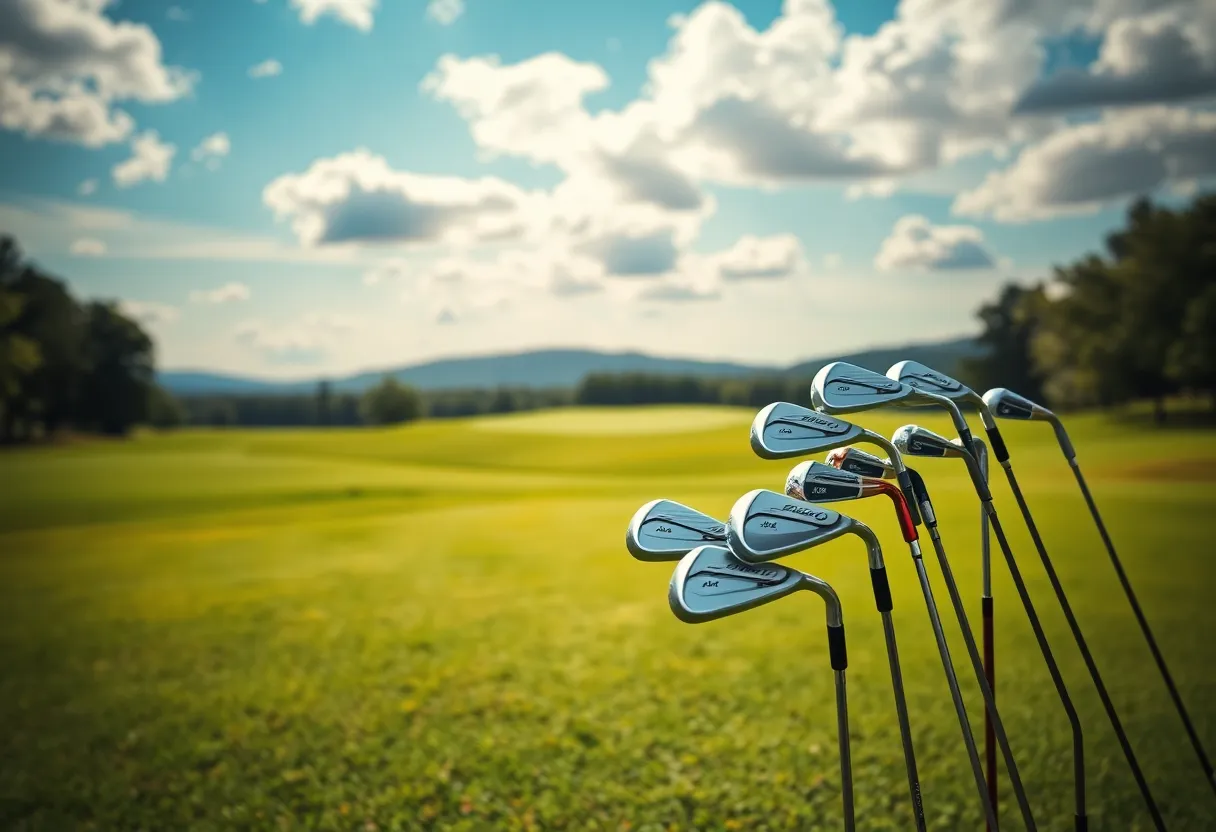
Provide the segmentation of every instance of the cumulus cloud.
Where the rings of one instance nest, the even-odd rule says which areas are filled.
[[[77,188],[77,193],[81,196],[89,196],[96,192],[98,185],[98,180],[95,178],[89,178],[81,182]]]
[[[113,21],[104,14],[108,0],[8,0],[0,5],[0,127],[7,130],[96,147],[126,139],[135,127],[131,116],[113,106],[116,102],[132,100],[144,104],[162,104],[176,100],[190,92],[194,78],[189,72],[163,64],[161,43],[147,25]]]
[[[132,157],[112,167],[112,176],[115,183],[119,188],[127,188],[145,181],[165,182],[177,149],[175,144],[162,142],[157,131],[149,130],[138,136],[131,142]]]
[[[247,70],[247,74],[250,78],[257,79],[277,76],[281,74],[283,68],[281,63],[275,59],[268,59],[252,66]]]
[[[969,226],[935,226],[925,217],[918,215],[908,215],[897,221],[890,236],[883,242],[875,260],[875,266],[882,270],[910,269],[924,271],[943,271],[993,268],[993,256],[985,249],[983,234],[979,229]]]
[[[158,326],[175,322],[179,317],[179,310],[173,306],[157,302],[130,300],[124,300],[119,303],[119,310],[126,316],[142,324],[149,326]]]
[[[430,0],[427,7],[427,16],[441,25],[450,25],[463,15],[465,8],[463,0]]]
[[[673,230],[669,229],[661,229],[640,234],[624,233],[606,235],[583,243],[578,246],[578,252],[601,263],[607,274],[626,277],[644,277],[662,274],[669,271],[674,267],[679,254]]]
[[[957,196],[952,211],[963,216],[990,216],[998,220],[1012,222],[1050,218],[1059,215],[1093,212],[1120,199],[1152,191],[1163,185],[1216,175],[1216,113],[1192,111],[1180,108],[1156,107],[1107,113],[1100,121],[1070,126],[1023,150],[1011,167],[989,174],[980,186]]]
[[[234,333],[237,342],[259,353],[268,362],[279,364],[316,364],[324,360],[332,349],[350,335],[360,323],[356,318],[321,312],[310,312],[294,322],[283,325],[273,325],[259,319],[248,320],[239,325]]]
[[[76,256],[85,257],[95,257],[104,256],[107,251],[107,247],[104,242],[95,238],[78,238],[70,245],[70,253]]]
[[[288,219],[299,239],[307,245],[350,242],[426,242],[506,239],[522,233],[528,193],[500,179],[489,177],[473,180],[393,171],[383,158],[361,149],[329,159],[318,159],[305,173],[284,175],[271,182],[263,191],[263,200],[279,219]]]
[[[690,282],[673,282],[657,283],[647,287],[638,295],[639,299],[645,301],[676,303],[717,300],[720,296],[720,291],[716,288],[700,286]]]
[[[190,19],[190,15],[184,8],[175,5],[169,7],[166,11],[166,18],[175,22],[188,22]]]
[[[1061,112],[1084,107],[1162,103],[1200,97],[1216,92],[1216,13],[1211,4],[1196,3],[1192,6],[1177,6],[1143,16],[1114,19],[1105,34],[1098,59],[1085,71],[1068,69],[1040,81],[1024,92],[1017,104],[1018,113]]]
[[[191,157],[195,162],[204,162],[209,169],[214,170],[220,166],[221,160],[229,154],[231,149],[230,140],[226,132],[218,132],[205,138],[191,151]]]
[[[768,237],[759,237],[752,235],[744,235],[729,249],[715,256],[717,270],[722,279],[729,281],[784,278],[805,267],[805,258],[800,241],[793,234],[782,234]]]
[[[207,290],[197,290],[191,291],[189,297],[191,302],[199,304],[209,304],[213,305],[246,300],[251,296],[251,291],[247,285],[237,282],[230,282],[213,289]]]
[[[331,16],[343,23],[364,32],[372,31],[374,21],[374,16],[379,0],[290,0],[290,6],[298,11],[301,21],[308,25],[313,25],[321,16]]]

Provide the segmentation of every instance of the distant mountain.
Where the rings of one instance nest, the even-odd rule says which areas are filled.
[[[635,352],[613,353],[585,350],[543,350],[519,353],[444,359],[421,364],[330,379],[334,391],[361,393],[387,374],[424,390],[487,388],[502,386],[545,388],[573,387],[591,372],[634,372],[663,375],[692,375],[706,377],[743,377],[761,375],[783,375],[812,376],[822,364],[841,359],[882,372],[898,359],[911,358],[948,372],[954,371],[960,359],[976,355],[981,351],[973,339],[966,338],[940,342],[871,350],[809,361],[788,367],[656,357]],[[165,371],[159,374],[159,383],[175,395],[280,395],[315,391],[318,380],[287,382],[194,371]]]

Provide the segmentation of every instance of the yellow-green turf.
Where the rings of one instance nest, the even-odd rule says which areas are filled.
[[[671,565],[635,562],[622,545],[626,524],[640,503],[662,495],[724,517],[737,495],[753,487],[780,488],[789,464],[756,460],[746,442],[751,412],[717,407],[558,411],[376,430],[187,432],[0,455],[0,828],[17,830],[438,829],[839,829],[841,812],[832,685],[820,601],[805,593],[736,617],[694,627],[676,621],[665,600]],[[1111,417],[1079,416],[1069,423],[1091,484],[1204,740],[1216,752],[1216,433],[1124,427]],[[1006,424],[1016,470],[1171,830],[1216,829],[1216,796],[1205,782],[1048,426]],[[849,643],[849,688],[858,827],[867,831],[912,828],[882,632],[860,542],[845,539],[788,561],[830,580],[843,599]],[[838,505],[880,531],[894,584],[896,622],[927,815],[933,830],[981,829],[978,802],[911,562],[886,501]],[[1072,829],[1071,745],[1067,724],[999,554],[994,551],[999,701],[1041,830]],[[993,482],[1000,511],[1085,724],[1091,830],[1148,830],[1146,813],[1000,472]],[[921,460],[978,636],[980,581],[977,504],[958,461]],[[982,738],[982,703],[932,555],[927,560],[978,737]],[[1003,829],[1021,828],[1007,780],[1001,780]],[[908,414],[865,415],[858,420],[888,435]],[[943,433],[949,425],[934,413],[915,417]]]

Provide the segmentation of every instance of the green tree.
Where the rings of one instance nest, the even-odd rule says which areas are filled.
[[[977,314],[984,328],[977,340],[985,351],[981,357],[963,360],[960,373],[973,388],[982,392],[993,387],[1005,387],[1035,400],[1043,398],[1042,375],[1034,365],[1031,344],[1044,299],[1043,287],[1039,284],[1028,289],[1011,283],[1003,286],[996,300],[980,307]]]
[[[1213,283],[1191,301],[1182,322],[1179,336],[1171,347],[1167,369],[1168,374],[1182,386],[1192,391],[1205,393],[1212,397],[1212,405],[1216,408],[1216,283]]]
[[[106,302],[92,302],[87,305],[84,332],[85,370],[81,386],[80,425],[111,435],[123,436],[135,425],[147,421],[154,374],[154,351],[152,341],[137,323],[122,315],[115,304]]]
[[[331,421],[331,413],[333,396],[331,386],[328,381],[322,380],[318,385],[316,399],[317,423],[323,426],[329,425]]]
[[[368,390],[362,397],[360,411],[366,423],[377,425],[394,424],[420,419],[423,415],[423,401],[418,392],[412,387],[404,384],[389,376],[385,376],[378,384]]]
[[[41,351],[35,341],[16,331],[13,325],[20,317],[25,301],[23,296],[13,292],[0,289],[0,442],[12,442],[15,425],[15,417],[26,394],[25,387],[28,377],[38,369],[42,362]]]
[[[187,411],[184,405],[179,401],[167,390],[159,385],[153,385],[149,391],[148,414],[148,421],[154,427],[160,429],[172,429],[180,427],[188,421]]]

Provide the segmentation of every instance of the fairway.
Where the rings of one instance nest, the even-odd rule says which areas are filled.
[[[18,830],[440,829],[451,830],[836,830],[842,827],[834,702],[821,603],[807,592],[727,620],[692,626],[676,621],[665,598],[671,565],[637,563],[624,550],[624,529],[637,506],[655,497],[673,498],[724,519],[735,498],[751,488],[780,488],[791,463],[759,461],[747,446],[751,409],[678,407],[565,410],[355,431],[193,431],[0,454],[0,828]],[[1216,750],[1216,476],[1216,432],[1175,429],[1145,434],[1110,417],[1085,415],[1067,422],[1085,472],[1202,739]],[[1170,830],[1216,829],[1216,799],[1203,777],[1049,427],[1011,422],[1002,426],[1023,488]],[[906,830],[912,822],[883,637],[861,543],[848,537],[786,562],[829,580],[841,596],[849,641],[849,699],[858,830]],[[886,500],[834,505],[875,528],[884,543],[926,815],[933,830],[982,830],[980,809],[913,568]],[[998,701],[1040,830],[1073,829],[1069,728],[999,553],[993,546]],[[1150,821],[1000,471],[992,476],[997,505],[1085,727],[1091,830],[1148,830]],[[958,461],[920,460],[978,638],[980,579],[977,501]],[[935,559],[925,557],[978,740],[982,740],[982,704]],[[1006,777],[1001,779],[1002,829],[1022,828]],[[896,413],[856,418],[886,436],[912,416]],[[917,422],[953,437],[943,418],[916,412]]]

